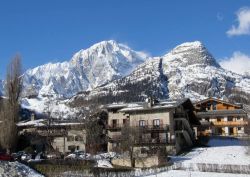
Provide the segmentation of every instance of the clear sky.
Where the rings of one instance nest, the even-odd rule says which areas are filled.
[[[202,41],[212,54],[218,59],[230,60],[238,54],[250,60],[250,15],[248,19],[248,13],[250,6],[249,0],[173,0],[127,0],[125,1],[113,0],[6,0],[0,0],[0,78],[4,76],[6,66],[12,56],[17,53],[21,54],[24,69],[31,68],[49,62],[62,61],[69,60],[74,53],[81,49],[87,48],[93,44],[105,40],[113,39],[119,42],[128,44],[132,49],[146,51],[153,56],[157,56],[162,55],[177,45],[184,42],[198,40]],[[246,12],[241,19],[240,12],[243,8]]]

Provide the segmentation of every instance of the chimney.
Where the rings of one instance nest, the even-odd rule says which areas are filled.
[[[146,98],[144,103],[143,106],[145,108],[151,108],[154,104],[154,99],[153,101],[152,97],[147,97],[149,98]]]
[[[34,121],[35,119],[35,114],[33,112],[31,115],[31,121]]]

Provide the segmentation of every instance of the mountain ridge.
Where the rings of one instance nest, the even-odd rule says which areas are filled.
[[[175,47],[171,51],[160,57],[150,57],[143,53],[135,51],[124,45],[113,41],[103,41],[85,50],[81,50],[74,55],[71,60],[61,63],[43,65],[27,71],[24,77],[25,90],[30,94],[21,100],[23,107],[40,112],[46,112],[46,103],[52,103],[52,108],[53,116],[68,118],[72,116],[79,111],[77,107],[88,107],[89,104],[103,104],[115,102],[126,102],[143,101],[146,97],[151,96],[161,99],[172,99],[189,98],[193,101],[195,101],[209,97],[227,98],[232,96],[231,90],[237,89],[250,94],[250,78],[226,70],[221,67],[203,44],[198,41],[184,43]]]
[[[84,98],[88,101],[92,99],[102,101],[105,103],[113,102],[132,101],[142,101],[147,96],[152,96],[164,99],[168,98],[171,99],[177,99],[187,97],[194,101],[195,101],[209,97],[217,97],[221,98],[230,96],[229,90],[236,89],[242,89],[246,92],[250,93],[250,81],[248,78],[224,69],[219,65],[215,59],[201,42],[197,41],[193,42],[190,42],[179,45],[169,52],[161,57],[156,57],[139,65],[131,74],[121,79],[116,80],[93,90],[87,94],[75,96],[71,101],[73,103],[85,103]],[[147,95],[143,95],[141,95],[147,91]],[[143,84],[143,88],[139,87]]]
[[[112,40],[108,41],[103,41],[99,43],[95,44],[89,48],[84,50],[83,49],[73,55],[73,57],[68,61],[60,63],[50,63],[43,65],[37,67],[26,71],[23,78],[25,90],[33,90],[33,93],[39,95],[57,95],[60,97],[65,97],[67,98],[72,96],[78,92],[84,90],[90,90],[96,87],[112,80],[120,78],[128,74],[139,64],[145,61],[149,56],[141,52],[137,52],[122,44],[120,44]],[[28,95],[27,91],[24,95]]]

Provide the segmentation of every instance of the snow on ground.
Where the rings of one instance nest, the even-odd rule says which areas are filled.
[[[242,174],[223,173],[207,172],[190,171],[180,170],[169,170],[171,171],[163,172],[158,174],[154,174],[146,177],[149,177],[180,177],[250,177],[250,175]]]
[[[250,165],[250,155],[247,155],[246,152],[247,149],[243,140],[232,138],[212,138],[208,143],[209,147],[195,148],[189,153],[177,156],[172,156],[171,159],[175,164],[181,164],[181,170],[176,170],[178,169],[163,172],[151,175],[149,177],[153,176],[164,177],[162,176],[171,177],[190,177],[188,176],[197,177],[250,177],[250,174],[223,173],[211,172],[209,170],[207,167],[208,172],[203,172],[199,171],[198,164],[203,164],[207,165],[214,164],[219,165],[219,167],[223,167],[223,165],[230,165],[234,166],[239,165],[235,168],[242,166],[249,168],[248,165]]]
[[[55,98],[52,99],[52,98],[49,99],[45,97],[36,97],[38,98],[33,98],[27,99],[29,98],[23,98],[21,102],[22,106],[22,107],[27,109],[32,110],[38,113],[47,113],[48,111],[51,112],[51,116],[57,118],[63,118],[65,119],[75,117],[75,116],[78,111],[77,109],[69,107],[67,104],[67,100],[58,100]]]
[[[111,159],[117,157],[117,154],[115,152],[101,153],[96,155],[92,155],[87,153],[80,153],[76,152],[71,154],[70,154],[65,158],[73,159],[90,160],[95,160],[96,162],[96,167],[109,168],[113,168],[112,164],[111,163]]]
[[[0,176],[3,177],[44,177],[44,176],[39,174],[35,171],[27,166],[21,163],[17,162],[12,162],[0,161]]]
[[[112,164],[110,163],[111,162],[105,159],[103,160],[97,160],[97,166],[96,164],[97,167],[108,168],[113,168]]]
[[[212,164],[217,164],[246,165],[250,165],[250,156],[246,155],[246,147],[242,144],[245,144],[241,141],[237,139],[227,138],[229,139],[211,139],[208,144],[208,145],[212,147],[199,148],[195,148],[190,152],[189,153],[182,156],[175,156],[171,159],[175,162],[181,162],[185,164],[203,163]]]

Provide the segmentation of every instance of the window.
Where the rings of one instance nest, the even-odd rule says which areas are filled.
[[[217,122],[221,122],[221,118],[217,118]]]
[[[146,125],[146,121],[144,120],[139,120],[139,126],[141,127],[145,127]]]
[[[115,127],[113,128],[118,127],[118,120],[117,119],[113,119],[112,122],[112,127]]]
[[[234,133],[233,128],[231,126],[229,129],[229,135],[233,135]]]
[[[241,130],[242,128],[243,127],[238,127],[238,130]]]
[[[212,104],[213,107],[213,110],[216,110],[216,102],[213,102],[213,106]]]
[[[75,146],[73,145],[69,146],[68,145],[68,150],[72,152],[76,151],[75,150]]]
[[[75,136],[75,141],[83,141],[83,137],[79,136]]]
[[[71,142],[69,141],[74,141],[74,136],[68,136],[67,139],[67,141]]]
[[[79,146],[76,146],[76,150],[79,150]]]
[[[228,121],[233,121],[233,117],[231,116],[229,116],[228,119]]]
[[[159,139],[159,133],[157,132],[152,132],[151,134],[151,138],[154,139]]]
[[[147,154],[147,151],[149,151],[145,148],[141,148],[141,154]]]
[[[218,128],[217,131],[217,132],[218,135],[222,135],[223,131],[222,132],[222,128]]]
[[[155,127],[159,127],[160,125],[160,120],[159,119],[155,119],[154,121],[153,119],[153,126]]]
[[[124,126],[127,122],[127,119],[123,119],[123,124]]]

